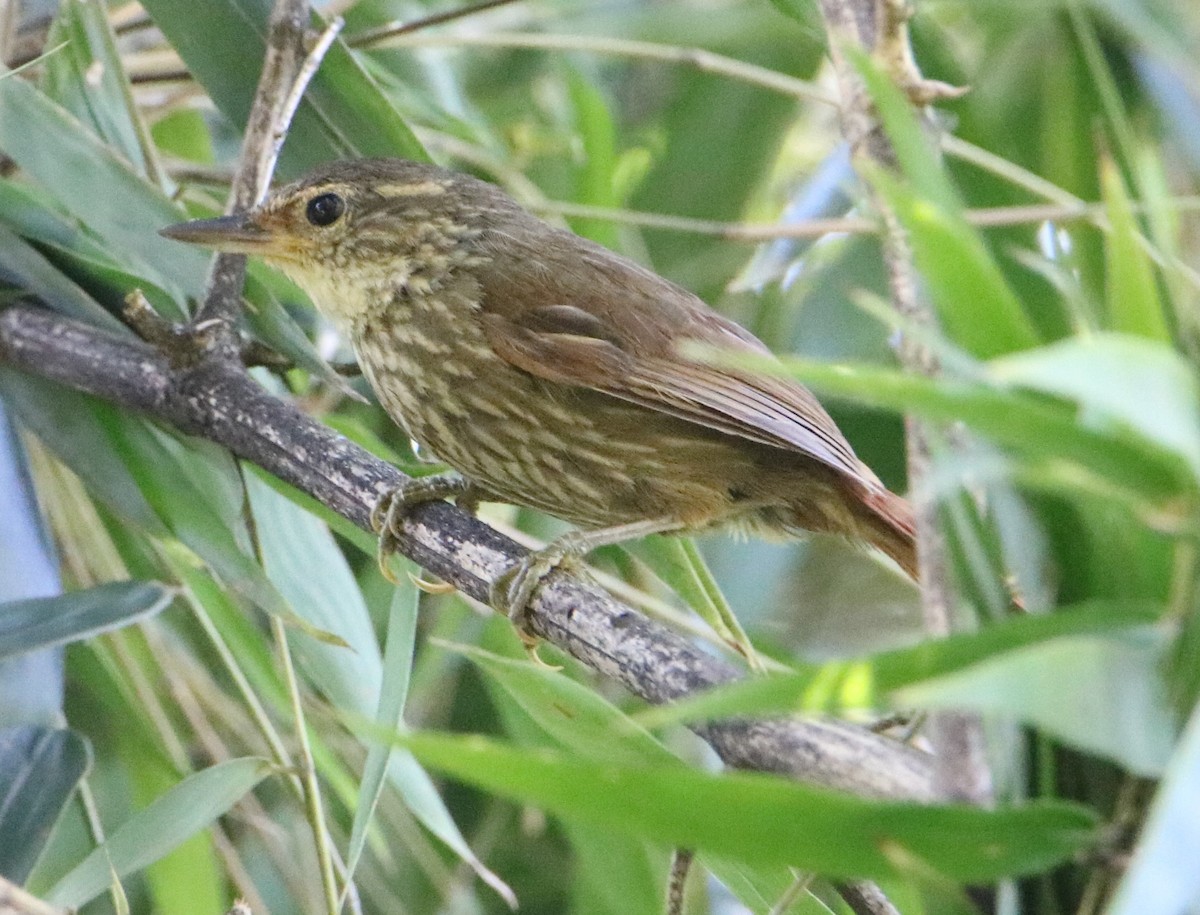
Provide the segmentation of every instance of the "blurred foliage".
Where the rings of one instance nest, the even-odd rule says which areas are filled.
[[[920,4],[912,26],[916,56],[928,76],[972,87],[919,126],[893,90],[863,66],[900,157],[899,174],[868,176],[904,220],[941,331],[907,327],[889,308],[878,239],[856,231],[744,241],[736,228],[863,212],[865,199],[841,145],[820,21],[809,0],[526,0],[384,41],[364,39],[380,26],[454,8],[449,2],[366,0],[330,5],[346,24],[302,105],[279,162],[282,177],[341,155],[423,155],[499,182],[526,204],[648,264],[754,329],[823,395],[855,448],[893,488],[904,489],[903,411],[937,420],[945,431],[927,487],[938,498],[959,594],[962,635],[926,644],[912,588],[881,560],[826,538],[786,546],[708,537],[701,544],[726,595],[758,646],[787,672],[659,714],[565,659],[559,673],[528,664],[509,625],[454,596],[422,595],[402,573],[395,589],[377,571],[371,540],[214,446],[0,366],[0,398],[22,432],[31,472],[5,481],[4,506],[33,486],[59,551],[67,596],[24,587],[20,563],[0,565],[0,864],[38,894],[85,910],[212,914],[242,894],[255,912],[327,912],[321,872],[352,888],[345,906],[363,912],[505,912],[514,893],[525,913],[658,912],[671,843],[695,845],[706,879],[693,879],[689,912],[846,913],[824,878],[793,887],[804,871],[877,877],[904,914],[975,911],[959,882],[996,883],[998,913],[1184,913],[1200,906],[1199,854],[1200,538],[1200,226],[1195,217],[1200,169],[1200,7],[1157,0]],[[61,0],[35,65],[0,79],[0,292],[118,332],[122,297],[136,286],[171,320],[184,315],[204,290],[205,256],[156,236],[162,224],[220,209],[264,49],[268,0],[145,0],[144,7]],[[761,776],[712,774],[712,756],[680,723],[700,714],[804,710],[857,717],[945,707],[979,709],[987,721],[998,809],[921,808],[849,798]],[[321,360],[339,350],[294,288],[252,265],[246,328],[298,366],[262,381],[384,457],[414,468],[411,446],[377,407],[345,398]],[[594,558],[637,601],[704,640],[717,641],[637,558],[611,549]],[[17,722],[17,696],[58,696],[57,667],[13,664],[67,642],[67,694],[59,721]],[[921,334],[944,365],[937,381],[903,375],[888,348],[899,331]],[[561,528],[526,511],[488,505],[486,519],[543,539]],[[729,233],[662,227],[645,214],[737,223]],[[309,757],[325,803],[306,814],[301,789]],[[5,516],[5,545],[38,544],[40,535]]]

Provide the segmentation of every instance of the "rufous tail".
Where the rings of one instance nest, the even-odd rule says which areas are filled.
[[[915,535],[916,531],[913,508],[907,500],[885,489],[872,487],[863,491],[861,502],[868,511],[867,522],[869,542],[892,559],[916,582],[919,577],[917,551]]]

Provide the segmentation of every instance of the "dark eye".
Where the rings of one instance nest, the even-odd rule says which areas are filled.
[[[308,203],[306,209],[306,217],[311,224],[321,227],[329,226],[338,220],[345,211],[345,201],[341,196],[335,193],[325,193],[312,198]]]

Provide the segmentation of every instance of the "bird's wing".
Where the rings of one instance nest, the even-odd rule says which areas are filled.
[[[687,308],[686,328],[646,349],[644,334],[640,341],[594,311],[563,304],[537,307],[506,314],[486,310],[481,317],[490,346],[504,361],[537,377],[564,384],[585,387],[748,440],[803,453],[855,478],[873,480],[873,474],[860,462],[830,417],[806,388],[789,380],[719,368],[691,361],[678,353],[678,345],[690,340],[760,355],[768,350],[745,331],[695,301],[698,309]]]

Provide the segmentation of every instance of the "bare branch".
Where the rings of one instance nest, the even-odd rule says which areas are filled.
[[[46,311],[17,307],[0,313],[0,362],[98,396],[229,448],[234,454],[263,468],[366,530],[372,504],[406,479],[400,472],[262,389],[237,364],[209,359],[182,370],[173,370],[165,356],[144,342],[118,336]],[[671,702],[743,676],[736,667],[703,651],[673,631],[650,620],[595,586],[556,570],[538,592],[529,613],[531,630],[602,674],[613,677],[650,703]],[[914,748],[847,723],[823,719],[713,721],[694,728],[730,766],[771,772],[867,796],[933,801],[930,757]],[[446,502],[417,507],[405,521],[399,547],[405,555],[475,600],[486,601],[492,580],[526,553],[518,544]]]

